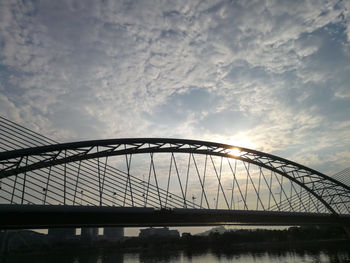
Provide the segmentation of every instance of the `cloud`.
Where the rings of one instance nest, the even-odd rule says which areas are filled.
[[[293,158],[301,154],[314,154],[320,158],[332,147],[346,158],[349,144],[346,131],[349,112],[349,9],[348,1],[210,1],[156,2],[150,1],[89,1],[79,2],[66,0],[57,2],[39,1],[3,1],[0,5],[0,72],[1,114],[51,137],[62,141],[102,138],[148,136],[181,137],[231,142],[236,139],[259,149],[278,153]]]
[[[164,124],[168,126],[177,126],[183,122],[190,121],[194,121],[202,118],[215,108],[217,108],[220,104],[221,97],[214,92],[207,89],[201,89],[197,87],[191,87],[183,91],[171,94],[167,99],[164,104],[160,105],[156,108],[150,113],[146,114],[146,118],[148,118],[151,122]]]
[[[212,133],[222,134],[226,135],[229,134],[236,133],[247,130],[253,126],[253,120],[240,112],[228,111],[219,111],[221,112],[210,113],[199,122],[199,126]]]

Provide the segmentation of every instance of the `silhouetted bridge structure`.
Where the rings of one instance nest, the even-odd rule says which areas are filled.
[[[255,225],[280,225],[329,224],[350,227],[350,189],[349,185],[305,166],[264,152],[212,142],[164,138],[134,138],[87,141],[67,143],[58,143],[8,120],[0,117],[0,219],[0,228],[35,228],[97,226],[151,226],[160,225],[183,226],[232,224]]]

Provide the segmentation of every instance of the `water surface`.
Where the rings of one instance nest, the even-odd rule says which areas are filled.
[[[126,253],[122,254],[111,251],[79,252],[64,252],[18,255],[12,255],[1,259],[1,262],[8,263],[18,263],[22,262],[41,263],[151,263],[155,262],[166,263],[208,263],[212,262],[225,263],[233,262],[238,263],[278,263],[283,262],[287,263],[314,262],[327,262],[331,263],[350,262],[350,251],[341,250],[337,251],[290,251],[270,253],[269,252],[257,253],[248,253],[228,254],[208,252],[195,254],[183,252],[178,252],[162,254],[132,253]]]

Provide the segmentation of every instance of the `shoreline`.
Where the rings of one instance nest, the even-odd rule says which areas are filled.
[[[296,252],[333,250],[346,251],[350,252],[350,239],[331,239],[327,240],[316,240],[294,241],[272,242],[244,242],[232,244],[226,244],[225,246],[215,245],[199,246],[195,247],[194,244],[183,243],[179,244],[164,243],[160,246],[157,244],[151,243],[146,246],[126,246],[127,244],[116,243],[114,242],[101,244],[99,243],[88,245],[74,244],[42,248],[37,250],[21,250],[11,251],[5,254],[1,254],[0,258],[16,256],[38,255],[42,255],[60,253],[74,254],[97,253],[112,253],[110,252],[121,254],[144,254],[150,256],[155,256],[160,254],[167,255],[177,253],[201,254],[209,252],[216,254],[231,255],[242,253],[260,253],[264,252],[273,253],[280,253],[294,251]]]

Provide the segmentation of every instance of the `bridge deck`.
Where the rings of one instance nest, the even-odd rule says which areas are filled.
[[[15,229],[61,227],[79,227],[94,226],[98,227],[111,226],[133,227],[156,226],[198,226],[221,225],[283,225],[287,226],[294,225],[335,225],[350,226],[350,216],[346,215],[339,215],[309,213],[258,211],[199,209],[187,209],[159,210],[151,208],[123,207],[74,206],[22,205],[6,205],[2,204],[0,207],[0,229]]]

